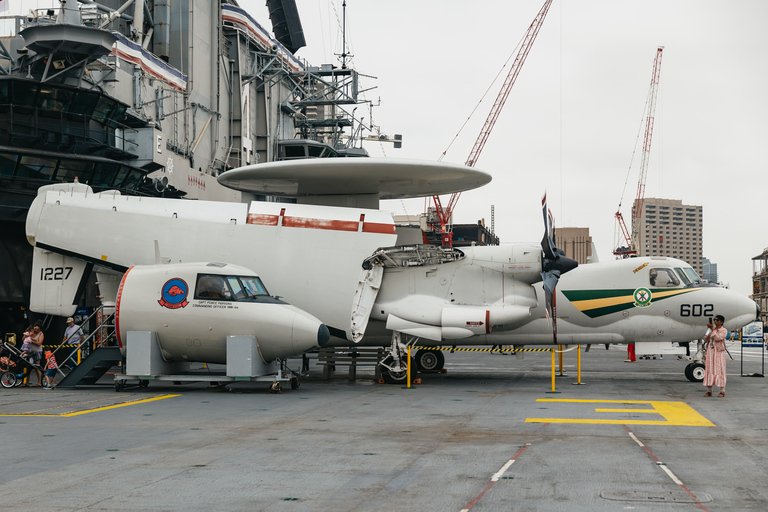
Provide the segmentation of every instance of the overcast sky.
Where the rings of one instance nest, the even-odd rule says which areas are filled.
[[[622,212],[629,222],[631,205],[636,195],[642,141],[638,142],[657,46],[665,46],[645,197],[665,197],[704,207],[704,256],[718,264],[720,279],[738,293],[751,294],[752,259],[768,245],[765,148],[768,144],[768,3],[764,0],[577,0],[555,0],[476,167],[493,175],[492,184],[462,195],[455,213],[456,223],[490,222],[490,205],[495,205],[495,230],[503,242],[539,241],[543,230],[538,202],[546,189],[557,226],[589,227],[601,261],[611,259],[616,229],[614,215],[623,196]],[[387,135],[403,134],[403,149],[366,142],[370,155],[435,160],[440,157],[500,70],[502,75],[443,161],[464,163],[510,67],[502,68],[542,6],[543,0],[454,1],[450,0],[347,0],[347,43],[357,71],[377,77],[362,84],[376,89],[365,94],[378,103],[373,119]],[[339,62],[334,54],[341,53],[341,0],[297,0],[307,45],[297,53],[314,65]],[[382,206],[397,213],[417,214],[424,208],[424,200],[385,201]],[[271,28],[264,0],[240,1],[265,28]],[[637,143],[637,151],[630,173],[630,162]]]

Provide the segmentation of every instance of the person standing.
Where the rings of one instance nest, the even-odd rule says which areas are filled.
[[[54,389],[56,386],[56,373],[58,366],[56,361],[55,356],[51,351],[46,351],[45,354],[46,358],[45,362],[46,374],[45,372],[46,382],[45,389]]]
[[[723,326],[725,318],[721,315],[716,315],[714,322],[714,327],[711,322],[706,323],[709,330],[703,337],[706,346],[705,361],[705,372],[703,381],[703,385],[707,387],[708,391],[704,396],[712,396],[712,385],[720,387],[720,393],[716,396],[721,397],[725,397],[726,376],[726,351],[725,340],[727,336],[727,331]]]
[[[67,327],[66,327],[62,343],[63,344],[67,343],[76,347],[80,345],[84,336],[84,334],[81,327],[75,324],[73,317],[68,317],[66,320]],[[87,351],[83,351],[82,355],[87,357]],[[72,362],[76,364],[80,362],[76,360]]]
[[[42,322],[38,320],[34,324],[30,333],[29,339],[30,339],[29,343],[30,349],[29,354],[31,362],[36,365],[40,365],[42,360],[43,350],[44,335],[42,331]],[[38,369],[32,369],[36,374],[39,382],[32,387],[42,387],[42,372]]]

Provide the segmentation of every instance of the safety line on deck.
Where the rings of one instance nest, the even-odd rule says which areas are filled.
[[[96,412],[132,405],[151,402],[168,398],[177,397],[182,395],[176,394],[174,395],[163,395],[156,397],[125,402],[108,406],[98,407],[81,411],[77,411],[68,413],[52,414],[53,413],[45,414],[35,412],[21,413],[8,413],[0,414],[0,416],[7,417],[71,417]],[[59,407],[66,407],[66,405],[58,406]]]
[[[650,449],[641,442],[625,424],[623,426],[633,440],[642,448],[643,448],[653,461],[666,472],[669,477],[694,500],[695,504],[702,510],[706,512],[710,512],[687,487],[681,480],[677,478],[671,470],[652,453]]]
[[[502,466],[500,470],[495,473],[486,487],[472,500],[460,511],[462,512],[468,512],[482,497],[503,475],[509,468],[530,445],[531,447],[531,443],[526,443],[513,457]]]

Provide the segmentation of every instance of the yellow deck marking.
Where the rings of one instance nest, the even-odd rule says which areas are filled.
[[[53,414],[54,413],[45,414],[35,411],[27,413],[20,413],[0,414],[0,416],[7,417],[12,416],[17,417],[21,416],[26,417],[70,417],[122,407],[151,402],[168,398],[177,397],[182,395],[177,394],[173,395],[163,395],[156,397],[125,402],[113,405],[94,408],[76,412]],[[66,405],[57,407],[56,408],[66,407]]]
[[[651,413],[661,415],[665,420],[608,419],[545,418],[528,418],[525,422],[560,423],[608,424],[645,425],[703,426],[711,427],[716,426],[684,402],[661,401],[599,400],[559,399],[536,399],[540,402],[591,403],[617,403],[629,405],[636,404],[647,404],[651,407],[647,409],[617,408],[613,409],[596,408],[594,412],[619,413]]]

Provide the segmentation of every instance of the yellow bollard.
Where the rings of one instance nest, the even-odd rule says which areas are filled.
[[[581,385],[581,356],[580,345],[581,344],[577,345],[577,383]]]
[[[408,356],[407,365],[407,388],[411,388],[411,347],[409,344],[407,354],[407,358]]]
[[[553,347],[551,350],[552,377],[551,379],[552,381],[552,388],[551,392],[554,393],[555,391],[555,350]]]
[[[571,383],[574,385],[584,385],[581,381],[581,345],[577,345],[577,382]]]

